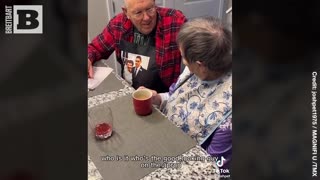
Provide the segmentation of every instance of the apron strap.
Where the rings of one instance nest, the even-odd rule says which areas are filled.
[[[223,117],[221,121],[217,123],[217,125],[212,129],[210,133],[208,133],[208,135],[201,141],[203,142],[199,142],[199,145],[202,145],[210,136],[217,128],[218,127],[219,127],[221,123],[225,121],[230,115],[232,113],[232,109],[230,109]]]

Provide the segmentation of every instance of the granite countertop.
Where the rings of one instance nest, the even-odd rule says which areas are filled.
[[[173,168],[160,168],[141,179],[143,180],[156,179],[214,179],[218,180],[220,175],[218,168],[213,162],[208,162],[206,157],[210,157],[208,153],[200,146],[197,146],[191,149],[182,155],[184,157],[194,157],[196,156],[201,157],[205,157],[203,161],[182,161],[179,167]],[[123,84],[125,87],[119,90],[106,93],[88,98],[88,108],[90,108],[126,95],[130,94],[135,90],[131,86],[120,77],[118,75],[114,74]],[[96,167],[88,155],[88,180],[101,180],[103,179]]]

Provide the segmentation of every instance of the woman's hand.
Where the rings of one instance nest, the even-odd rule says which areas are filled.
[[[152,93],[152,104],[154,104],[158,106],[160,106],[160,105],[162,101],[161,96],[154,90],[149,89],[144,87],[145,86],[141,86],[137,89],[147,89],[151,91]]]

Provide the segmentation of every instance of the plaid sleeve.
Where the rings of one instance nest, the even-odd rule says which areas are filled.
[[[178,78],[181,73],[181,63],[182,59],[180,51],[178,45],[177,46],[177,51],[175,51],[175,65],[174,69],[173,82],[176,82]],[[174,39],[175,44],[176,42],[176,38],[181,27],[187,20],[186,18],[181,11],[177,10],[176,11],[177,17],[180,17],[178,18],[177,19],[177,23],[176,21],[177,27],[177,31],[176,35]]]
[[[88,59],[89,59],[93,62],[97,61],[101,59],[108,59],[115,49],[116,40],[119,35],[119,31],[118,33],[116,30],[120,23],[121,25],[121,19],[122,19],[120,15],[119,15],[110,20],[110,21],[103,31],[103,32],[96,36],[88,46]]]
[[[172,9],[163,9],[163,11],[165,11],[163,19],[162,26],[164,36],[161,40],[159,37],[158,41],[164,44],[164,49],[159,48],[161,49],[158,51],[163,53],[159,53],[159,58],[162,59],[160,76],[165,85],[169,88],[172,83],[176,82],[180,74],[181,60],[181,56],[176,40],[179,31],[182,25],[187,21],[186,18],[181,11]]]

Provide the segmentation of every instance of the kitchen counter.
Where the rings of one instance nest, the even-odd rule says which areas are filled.
[[[142,178],[143,180],[156,179],[215,179],[219,180],[219,172],[218,168],[215,163],[211,160],[210,155],[200,146],[198,145],[181,155],[183,157],[201,157],[201,160],[194,161],[185,159],[179,162],[179,166],[172,168],[159,168],[154,171],[148,175]],[[135,90],[120,77],[113,73],[111,74],[115,76],[120,80],[124,86],[124,88],[114,91],[109,92],[99,95],[88,98],[88,109],[106,102],[111,101],[119,97],[125,96],[130,94]],[[98,170],[88,155],[88,180],[99,180],[103,179],[101,175]]]

